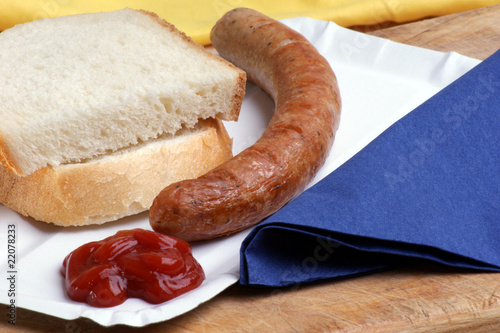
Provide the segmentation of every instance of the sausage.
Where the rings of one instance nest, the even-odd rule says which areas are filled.
[[[237,8],[227,13],[216,23],[211,32],[212,44],[221,56],[247,72],[248,79],[261,87],[275,101],[275,111],[266,130],[255,144],[199,178],[178,182],[166,187],[155,199],[150,209],[149,218],[151,226],[155,231],[171,235],[189,241],[205,240],[234,233],[254,225],[275,212],[301,193],[324,163],[330,151],[340,119],[341,99],[335,75],[326,59],[300,34],[281,23],[251,9]]]

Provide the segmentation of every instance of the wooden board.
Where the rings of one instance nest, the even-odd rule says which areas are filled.
[[[500,274],[461,271],[433,265],[421,265],[393,271],[349,279],[311,285],[299,285],[286,289],[254,289],[235,285],[193,311],[169,321],[150,325],[145,328],[132,328],[120,326],[104,328],[87,319],[68,321],[18,308],[16,326],[8,324],[5,316],[0,322],[0,332],[66,332],[70,333],[91,332],[159,332],[242,332],[438,332],[500,332]],[[500,5],[488,8],[369,32],[371,34],[414,45],[445,51],[456,51],[462,54],[483,59],[500,47]]]
[[[455,14],[394,27],[370,32],[370,34],[381,37],[390,39],[394,41],[445,52],[455,51],[468,56],[479,59],[484,59],[500,48],[500,5],[497,5],[463,13]]]

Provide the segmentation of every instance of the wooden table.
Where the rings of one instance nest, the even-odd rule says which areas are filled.
[[[482,273],[452,269],[431,265],[423,265],[405,269],[339,281],[310,285],[302,285],[287,289],[255,289],[234,285],[216,297],[188,313],[169,321],[150,325],[145,328],[132,328],[121,326],[104,328],[85,318],[69,321],[18,308],[16,326],[10,325],[5,317],[0,322],[0,332],[65,332],[70,333],[97,332],[200,332],[315,332],[493,332],[500,331],[500,274]],[[360,31],[408,44],[443,51],[456,51],[464,55],[484,59],[500,47],[500,5],[473,11],[387,28],[388,24],[381,24],[377,27],[355,27]]]

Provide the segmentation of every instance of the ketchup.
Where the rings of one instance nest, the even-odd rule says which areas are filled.
[[[204,270],[192,255],[192,250],[187,242],[170,236],[142,229],[122,230],[113,236],[83,245],[72,252],[64,259],[61,272],[64,277],[67,294],[74,301],[85,302],[96,307],[111,307],[121,304],[128,298],[140,298],[152,304],[162,303],[198,287],[205,278]]]

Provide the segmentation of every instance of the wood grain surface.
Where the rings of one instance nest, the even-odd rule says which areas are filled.
[[[368,32],[369,34],[390,39],[394,41],[426,48],[446,52],[454,51],[467,56],[479,59],[484,59],[500,48],[500,5],[482,8],[472,11],[430,19],[399,26]]]
[[[355,278],[311,285],[298,285],[285,289],[256,289],[234,285],[216,297],[192,311],[174,319],[142,328],[119,326],[104,328],[85,318],[69,321],[18,308],[16,326],[8,324],[6,317],[0,320],[0,332],[65,332],[70,333],[93,332],[162,332],[236,332],[440,332],[500,332],[500,274],[463,271],[428,264]],[[500,48],[500,5],[472,11],[369,32],[368,33],[400,42],[442,51],[453,51],[482,60]]]

